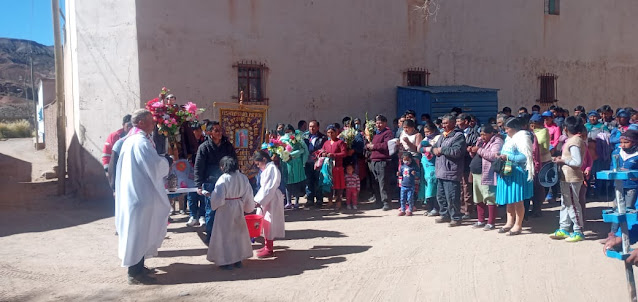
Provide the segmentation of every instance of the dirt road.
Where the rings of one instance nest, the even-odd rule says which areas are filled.
[[[160,285],[144,286],[128,286],[126,280],[126,270],[119,265],[112,207],[108,202],[79,203],[72,199],[38,195],[25,202],[13,202],[12,197],[2,194],[0,207],[0,301],[231,301],[578,301],[628,301],[622,263],[605,258],[597,238],[606,234],[608,226],[595,218],[608,203],[589,203],[587,241],[572,244],[550,240],[547,235],[557,227],[558,204],[545,205],[544,216],[526,223],[524,234],[514,237],[473,229],[468,225],[455,228],[435,224],[433,218],[423,217],[421,210],[412,217],[398,217],[395,211],[385,212],[362,205],[362,211],[338,213],[315,210],[288,211],[286,217],[287,239],[275,242],[276,258],[269,260],[249,259],[239,270],[223,271],[205,260],[206,248],[194,229],[185,226],[186,216],[176,215],[158,257],[147,261],[147,265],[157,268]],[[55,192],[55,186],[44,184],[41,190]],[[6,142],[0,142],[1,153]]]

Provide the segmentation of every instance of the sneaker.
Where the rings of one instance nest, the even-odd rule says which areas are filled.
[[[486,224],[487,223],[481,222],[477,222],[471,226],[474,228],[483,228]]]
[[[398,217],[399,216],[404,216],[407,214],[403,211],[399,211]]]
[[[429,212],[427,212],[427,216],[431,217],[440,216],[439,212],[435,209],[434,209]]]
[[[368,197],[368,201],[371,202],[376,202],[376,197],[375,196],[371,196],[369,199]]]
[[[573,232],[569,237],[565,239],[565,241],[570,242],[575,242],[582,241],[586,238],[584,238],[584,234],[580,232]]]
[[[557,229],[554,233],[550,235],[550,238],[560,240],[570,237],[570,235],[568,232],[561,229]]]
[[[391,207],[389,203],[388,202],[384,202],[386,203],[383,203],[383,211],[387,211],[391,210]]]
[[[179,214],[183,214],[181,215],[185,214],[185,211],[184,210],[180,210],[179,213]]]
[[[352,210],[352,206],[351,205],[347,205],[346,209],[347,207],[347,210]]]
[[[358,209],[357,205],[353,205],[352,208],[352,209],[357,210],[358,210]]]
[[[200,217],[199,220],[199,225],[201,226],[205,226],[206,224],[205,217]]]
[[[287,209],[292,209],[293,205],[292,207],[292,204],[286,204],[284,208]]]
[[[435,220],[435,223],[447,223],[451,222],[451,219],[448,217],[440,217]]]
[[[463,220],[467,220],[471,219],[471,218],[470,214],[464,214],[461,219]]]
[[[189,227],[195,227],[200,225],[199,221],[193,217],[190,217],[187,223],[185,224]]]
[[[296,203],[293,207],[294,210],[299,210],[299,205],[297,204]]]
[[[461,220],[454,220],[450,221],[450,222],[448,226],[451,227],[461,226]]]
[[[495,229],[495,226],[491,224],[486,224],[483,229],[485,231],[489,231]]]
[[[406,216],[413,216],[412,211],[408,211],[410,210],[406,211]]]

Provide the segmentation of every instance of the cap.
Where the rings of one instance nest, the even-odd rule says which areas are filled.
[[[629,112],[625,110],[621,110],[617,113],[617,117],[625,118],[629,118],[630,116]]]
[[[548,110],[549,111],[546,111],[542,113],[542,117],[553,117],[553,116],[552,112]]]
[[[595,116],[599,118],[600,118],[600,114],[595,110],[593,110],[589,112],[588,115],[589,116]]]
[[[559,177],[558,168],[556,164],[552,162],[549,162],[542,166],[538,174],[538,179],[540,184],[544,187],[548,188],[554,186],[558,181]]]
[[[541,115],[537,113],[535,113],[531,116],[530,121],[530,122],[539,123],[543,121],[543,119]]]

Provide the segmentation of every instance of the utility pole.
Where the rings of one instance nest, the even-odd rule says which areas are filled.
[[[55,72],[56,91],[57,111],[58,164],[57,177],[58,175],[58,195],[65,195],[66,170],[66,125],[65,104],[64,81],[63,57],[60,33],[60,15],[59,0],[52,0],[52,11],[54,35]]]
[[[34,78],[33,63],[33,51],[31,51],[30,60],[31,85],[32,93],[32,98],[34,109],[34,118],[35,140],[35,146],[36,150],[37,150],[40,143],[39,138],[38,112],[37,107],[38,103],[35,96]]]

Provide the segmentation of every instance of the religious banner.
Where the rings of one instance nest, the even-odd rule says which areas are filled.
[[[236,108],[219,108],[219,118],[221,126],[229,140],[235,148],[241,172],[250,178],[254,177],[257,173],[253,166],[251,159],[255,151],[260,149],[265,131],[267,110],[262,106],[242,105]]]

